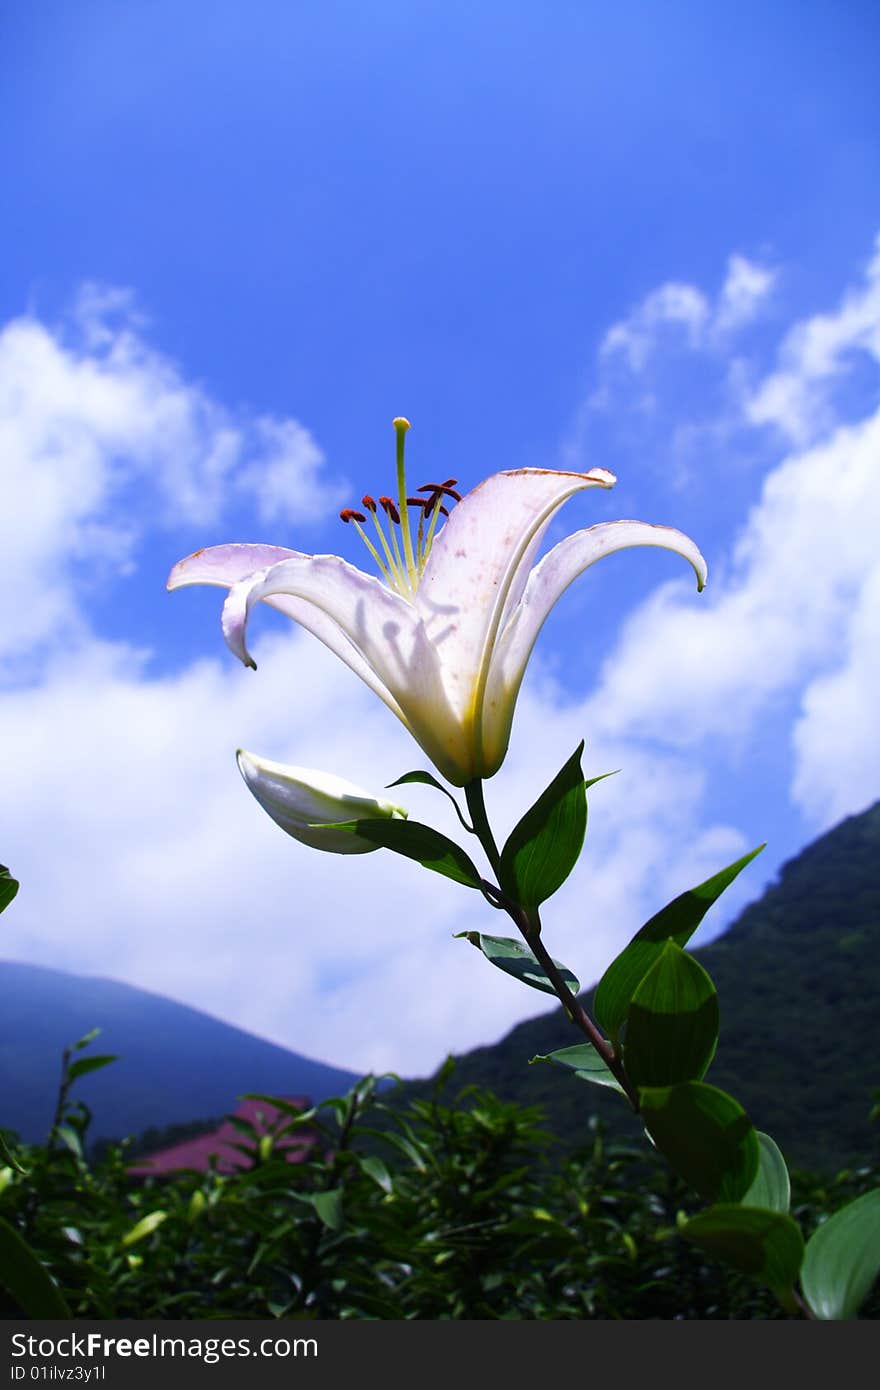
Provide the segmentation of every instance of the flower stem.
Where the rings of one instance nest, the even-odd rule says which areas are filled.
[[[501,888],[491,884],[483,884],[489,898],[497,898],[498,904],[506,910],[544,971],[571,1022],[579,1028],[603,1060],[623,1090],[634,1111],[639,1109],[638,1097],[613,1046],[604,1036],[569,989],[541,940],[541,925],[537,910],[530,914],[525,908],[510,899]],[[481,779],[473,779],[464,789],[474,831],[478,837],[495,874],[500,879],[501,858],[487,815]]]
[[[471,817],[474,832],[478,837],[495,874],[500,878],[500,855],[489,823],[485,805],[482,780],[477,777],[464,787],[466,801]]]

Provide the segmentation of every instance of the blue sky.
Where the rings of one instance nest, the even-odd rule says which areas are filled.
[[[338,1064],[425,1072],[452,1050],[491,1040],[542,1004],[449,938],[481,916],[463,892],[382,855],[344,861],[298,847],[258,812],[235,771],[234,748],[339,772],[372,789],[425,760],[379,703],[313,641],[266,613],[253,627],[259,674],[240,671],[220,640],[217,591],[164,592],[169,566],[201,544],[258,539],[367,562],[337,508],[392,486],[394,415],[409,416],[412,482],[453,474],[468,488],[501,467],[612,468],[618,487],[571,501],[550,536],[619,516],[676,525],[696,539],[710,562],[710,588],[698,598],[674,556],[636,551],[604,561],[569,592],[545,628],[524,689],[508,761],[487,791],[500,823],[511,823],[583,736],[589,772],[624,769],[593,798],[588,855],[548,916],[548,937],[586,982],[664,899],[765,838],[770,846],[713,931],[811,837],[878,796],[876,484],[880,345],[880,148],[875,80],[880,20],[873,4],[423,4],[43,3],[9,0],[0,23],[0,128],[8,207],[0,234],[0,472],[7,511],[7,626],[0,648],[0,709],[7,729],[0,853],[24,885],[4,924],[4,955],[130,979]],[[427,792],[413,791],[410,811],[452,829]]]

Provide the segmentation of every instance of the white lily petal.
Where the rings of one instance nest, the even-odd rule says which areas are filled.
[[[677,552],[690,563],[696,575],[699,591],[705,586],[707,571],[705,560],[694,541],[674,528],[627,520],[601,524],[572,534],[557,544],[532,571],[518,605],[506,623],[492,655],[483,711],[483,730],[484,776],[491,776],[501,764],[508,744],[514,707],[527,662],[541,628],[555,603],[577,577],[604,556],[631,547],[657,547]]]
[[[213,585],[229,589],[259,571],[263,572],[283,559],[309,560],[313,558],[300,552],[272,545],[232,543],[203,549],[178,562],[171,571],[167,583],[168,590],[198,584]],[[383,701],[400,720],[407,723],[398,704],[369,664],[353,646],[335,621],[311,602],[282,592],[265,597],[266,602],[313,634],[346,663]]]
[[[593,486],[611,487],[615,481],[614,475],[600,468],[583,474],[526,469],[495,474],[468,494],[455,507],[435,542],[414,601],[440,658],[445,694],[454,713],[472,736],[478,774],[482,758],[478,747],[482,704],[492,649],[504,618],[526,587],[529,568],[546,528],[556,511],[575,493]]]
[[[238,766],[248,787],[262,807],[279,826],[294,838],[316,849],[345,854],[370,852],[378,846],[349,832],[323,828],[323,823],[331,825],[350,820],[405,817],[406,811],[384,800],[377,799],[347,780],[326,772],[286,765],[262,758],[240,749],[237,755]]]
[[[246,646],[247,622],[254,603],[283,595],[300,599],[320,610],[347,641],[343,651],[339,642],[333,648],[360,675],[365,664],[394,702],[390,705],[446,777],[454,780],[471,776],[470,744],[445,695],[440,673],[440,655],[432,644],[411,602],[335,555],[294,556],[248,577],[230,589],[222,614],[223,633],[231,650],[247,665],[254,665]],[[358,665],[348,658],[349,651],[358,657]],[[323,633],[313,628],[324,641]]]

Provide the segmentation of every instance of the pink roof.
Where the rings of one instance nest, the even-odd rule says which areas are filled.
[[[220,1173],[229,1173],[251,1167],[251,1159],[236,1146],[250,1143],[250,1136],[239,1130],[230,1117],[215,1131],[175,1145],[140,1159],[128,1168],[129,1175],[139,1177],[190,1169],[205,1172],[213,1162]],[[284,1122],[287,1117],[275,1106],[265,1101],[246,1098],[233,1113],[234,1117],[252,1124],[259,1136],[271,1130],[277,1120]],[[315,1135],[304,1131],[286,1135],[277,1141],[275,1151],[285,1157],[288,1162],[302,1162],[315,1140]],[[279,1098],[301,1110],[309,1109],[310,1102],[305,1096]]]

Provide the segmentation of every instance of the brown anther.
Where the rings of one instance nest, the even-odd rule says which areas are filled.
[[[431,492],[435,494],[444,494],[451,497],[455,501],[461,501],[461,495],[447,483],[441,484],[430,484],[420,487],[417,491],[424,492]],[[453,479],[449,482],[454,482],[457,480]]]
[[[362,499],[362,504],[364,508],[372,513],[376,512],[376,500],[369,495],[364,495]]]
[[[380,496],[378,500],[381,505],[393,523],[400,524],[400,517],[398,509],[393,499],[387,496]]]
[[[352,521],[361,522],[365,522],[365,517],[363,513],[351,508],[345,508],[340,511],[339,516],[342,521],[347,524]]]
[[[423,507],[426,516],[430,516],[437,506],[439,499],[439,494],[435,493],[431,498],[413,497],[408,497],[407,500],[408,505]],[[450,515],[445,507],[440,506],[440,511],[446,516]]]

